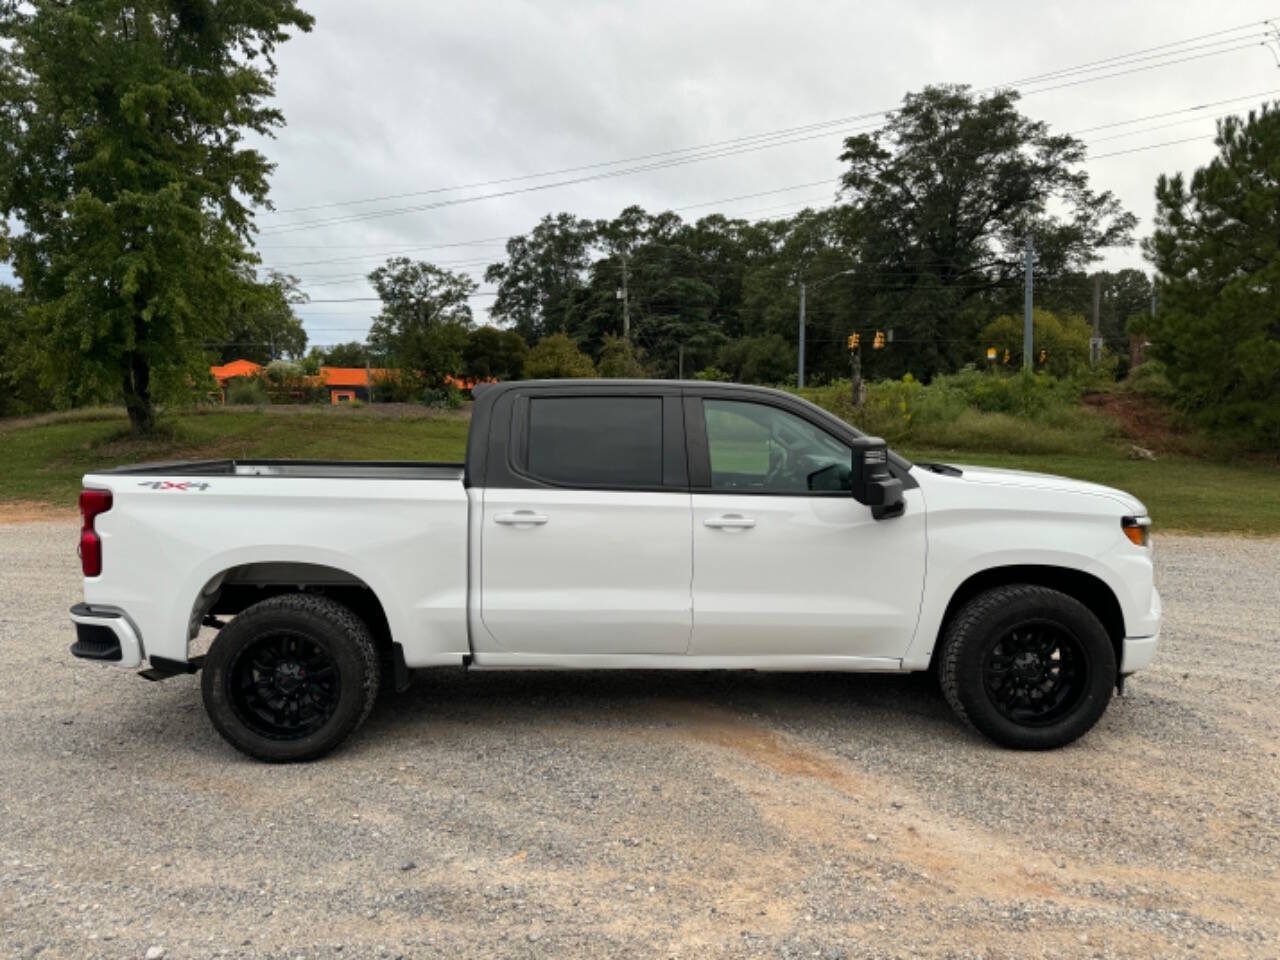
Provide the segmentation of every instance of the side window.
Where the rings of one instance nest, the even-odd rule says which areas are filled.
[[[543,480],[568,486],[655,487],[662,485],[662,397],[626,397],[580,396],[532,398],[529,403],[527,450],[527,471]]]
[[[850,490],[852,454],[848,447],[808,421],[780,409],[757,403],[706,399],[703,405],[710,460],[712,490],[727,492],[756,492],[788,494]]]

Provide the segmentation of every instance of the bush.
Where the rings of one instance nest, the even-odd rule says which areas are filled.
[[[727,382],[732,382],[732,377],[727,371],[715,366],[708,366],[695,373],[693,379],[700,381]]]
[[[302,364],[286,360],[273,360],[266,366],[266,377],[273,385],[283,385],[302,380],[305,374]]]
[[[423,397],[423,401],[428,407],[438,410],[455,410],[460,408],[464,405],[465,397],[460,389],[452,384],[447,383],[440,387],[427,389]]]
[[[1165,364],[1158,360],[1151,359],[1132,368],[1124,383],[1126,388],[1138,394],[1164,402],[1171,402],[1177,393],[1169,379]]]
[[[636,349],[630,340],[612,335],[605,335],[598,363],[599,376],[609,378],[643,378],[648,375],[642,362],[643,351]]]
[[[802,391],[802,395],[866,432],[884,438],[889,444],[906,447],[1030,453],[1086,452],[1105,442],[1112,427],[1107,420],[1080,403],[1083,381],[1038,374],[1008,376],[971,370],[937,378],[927,386],[911,377],[868,384],[866,404],[854,407],[849,380]]]
[[[226,403],[237,405],[263,405],[269,403],[269,397],[267,389],[261,379],[241,377],[230,380],[226,387]]]
[[[596,369],[590,357],[580,351],[574,341],[562,333],[546,337],[528,352],[524,364],[524,376],[535,379],[588,378],[596,376]]]

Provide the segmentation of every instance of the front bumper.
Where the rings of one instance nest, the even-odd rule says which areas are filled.
[[[1162,619],[1162,602],[1158,590],[1153,587],[1151,591],[1149,607],[1143,616],[1136,621],[1130,621],[1127,626],[1136,636],[1127,636],[1124,640],[1119,672],[1123,677],[1147,667],[1154,658],[1159,641]]]
[[[116,666],[135,668],[141,665],[143,658],[143,647],[137,632],[122,611],[92,606],[82,603],[72,607],[70,611],[77,638],[70,648],[71,654],[79,658],[109,663]]]
[[[1120,672],[1121,676],[1127,676],[1139,670],[1145,669],[1152,661],[1156,652],[1160,636],[1158,630],[1154,635],[1145,637],[1127,637],[1124,641]]]

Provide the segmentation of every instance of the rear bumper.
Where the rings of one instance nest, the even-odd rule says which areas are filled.
[[[143,657],[142,644],[137,632],[122,611],[80,603],[72,607],[70,613],[76,632],[76,641],[71,646],[70,651],[72,655],[82,659],[93,660],[127,668],[135,668],[141,665]]]

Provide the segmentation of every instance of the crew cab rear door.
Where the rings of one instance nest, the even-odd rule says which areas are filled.
[[[638,388],[634,394],[597,388],[595,393],[543,387],[517,393],[510,407],[510,432],[502,455],[490,455],[482,501],[479,603],[483,628],[472,638],[478,652],[525,654],[686,654],[692,625],[691,503],[688,488],[682,412],[678,392]]]
[[[694,603],[693,655],[760,657],[853,657],[894,661],[904,656],[918,621],[925,571],[926,532],[923,499],[916,485],[906,491],[906,509],[902,516],[878,521],[850,493],[851,448],[802,411],[730,393],[687,398],[686,424],[690,439],[690,472],[693,495]]]

